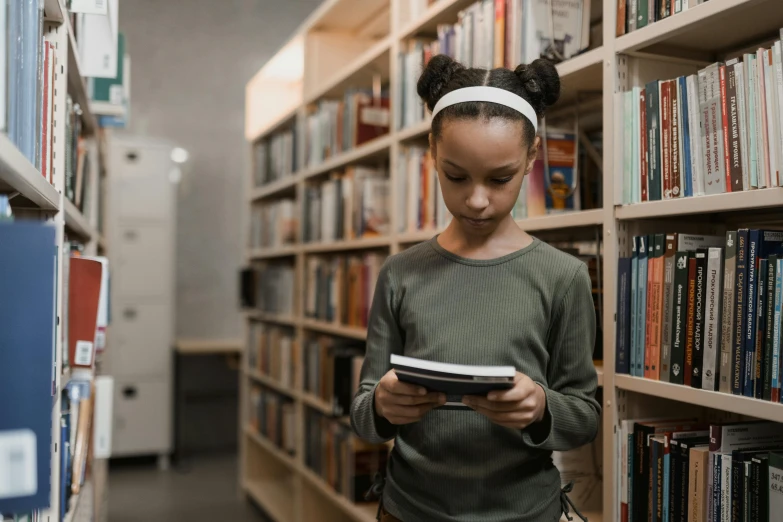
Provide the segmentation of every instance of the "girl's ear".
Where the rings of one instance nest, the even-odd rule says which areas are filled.
[[[525,173],[529,174],[533,168],[534,165],[537,158],[541,143],[541,140],[539,136],[536,136],[532,145],[529,149],[527,153],[527,161]]]

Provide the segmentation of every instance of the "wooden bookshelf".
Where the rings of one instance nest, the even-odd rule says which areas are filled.
[[[617,257],[628,254],[630,239],[641,230],[676,230],[675,223],[702,225],[710,230],[723,229],[749,219],[783,225],[783,188],[778,188],[623,205],[616,204],[615,187],[620,176],[615,137],[615,94],[656,78],[667,79],[684,73],[669,74],[669,67],[691,67],[733,57],[737,53],[777,38],[783,19],[779,0],[711,0],[619,37],[615,36],[617,0],[592,0],[600,6],[602,33],[601,44],[557,65],[563,88],[561,99],[549,114],[551,120],[573,111],[577,96],[589,91],[594,97],[579,104],[580,115],[592,111],[604,134],[600,151],[603,183],[601,208],[518,219],[520,227],[542,238],[601,239],[602,253],[601,277],[603,306],[602,323],[604,361],[596,367],[603,407],[602,511],[586,513],[591,521],[611,521],[620,519],[616,497],[617,480],[615,430],[620,421],[638,413],[657,413],[677,402],[682,407],[699,407],[722,414],[736,414],[783,423],[783,405],[617,374],[615,370],[615,315],[617,311]],[[458,14],[475,0],[437,0],[416,16],[409,16],[408,0],[372,0],[365,11],[391,12],[388,28],[370,38],[356,27],[357,16],[346,22],[366,44],[363,48],[347,42],[338,55],[345,58],[326,74],[313,65],[307,44],[339,26],[337,13],[345,13],[350,0],[328,0],[291,37],[305,40],[303,84],[299,108],[282,119],[276,118],[261,126],[265,131],[247,137],[251,144],[271,134],[273,130],[305,117],[313,103],[325,96],[341,97],[347,87],[371,87],[373,77],[388,81],[393,112],[399,105],[401,94],[397,80],[401,73],[398,58],[406,41],[414,37],[436,38],[438,25],[456,23]],[[248,320],[292,325],[301,340],[316,334],[363,340],[368,330],[304,318],[304,298],[307,258],[316,255],[387,249],[390,255],[433,237],[440,229],[401,230],[394,214],[388,237],[319,243],[304,243],[268,250],[248,250],[247,262],[284,257],[296,268],[296,314],[282,323],[272,316],[249,312]],[[412,144],[425,145],[431,125],[428,116],[423,121],[398,130],[393,123],[389,134],[334,156],[319,164],[308,166],[291,178],[248,190],[252,202],[295,192],[301,216],[305,184],[352,165],[389,164],[392,215],[400,209],[397,183],[400,150]],[[355,505],[332,491],[322,479],[304,466],[304,438],[300,436],[294,469],[302,482],[281,493],[292,499],[311,498],[305,495],[312,488],[328,513],[342,513],[335,520],[370,522],[375,518],[374,506]],[[292,395],[299,404],[298,413],[309,407],[328,414],[330,405],[300,389]],[[239,456],[244,466],[253,465],[252,459],[266,457],[245,451]],[[297,368],[297,383],[303,382],[303,368]],[[304,164],[304,151],[299,147],[300,165]],[[630,60],[639,60],[641,65],[629,66]]]
[[[101,472],[105,460],[93,458],[92,447],[89,453],[89,470],[79,493],[71,496],[68,506],[61,506],[61,489],[72,485],[62,483],[66,470],[62,469],[61,420],[63,412],[62,393],[73,379],[93,379],[101,373],[101,354],[97,354],[95,371],[77,371],[63,364],[64,345],[62,331],[68,299],[67,283],[68,273],[64,271],[63,257],[71,254],[66,248],[66,242],[79,243],[85,256],[106,255],[106,247],[97,222],[98,199],[104,196],[99,189],[101,166],[106,167],[96,121],[90,110],[85,80],[82,76],[76,38],[64,0],[43,0],[42,37],[53,45],[55,61],[52,97],[52,120],[48,129],[51,145],[50,180],[44,177],[40,169],[27,159],[5,132],[0,133],[0,193],[9,197],[14,219],[18,221],[37,220],[54,228],[57,253],[52,265],[55,270],[55,299],[53,312],[56,335],[53,341],[53,394],[51,408],[51,450],[48,476],[38,477],[39,484],[51,484],[48,508],[38,510],[37,519],[54,521],[79,522],[86,520],[102,521],[106,516],[97,510],[106,501],[98,495],[105,490],[106,477]],[[81,108],[83,146],[91,157],[90,168],[83,171],[84,181],[93,189],[85,193],[84,214],[66,195],[66,124],[68,117],[66,103],[68,94]],[[21,518],[29,513],[11,513]],[[7,67],[17,66],[9,58]],[[13,299],[15,296],[0,296],[0,299]],[[36,124],[40,135],[40,118]],[[39,88],[43,81],[42,74],[39,78]],[[64,518],[60,513],[62,507],[65,514]]]

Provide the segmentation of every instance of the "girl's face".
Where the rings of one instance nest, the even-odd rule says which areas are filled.
[[[524,145],[521,122],[513,122],[497,118],[488,119],[444,121],[439,141],[430,136],[430,143],[446,207],[466,232],[477,235],[489,235],[508,217],[517,200],[524,177],[532,168],[535,161],[539,142],[538,136],[529,151]]]

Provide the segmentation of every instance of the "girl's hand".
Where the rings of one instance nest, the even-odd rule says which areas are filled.
[[[445,394],[433,392],[429,393],[422,387],[399,381],[394,370],[389,370],[380,381],[375,391],[374,401],[377,414],[386,419],[393,424],[406,424],[418,421],[430,410],[445,403],[446,399]]]
[[[516,372],[513,387],[507,390],[490,392],[487,397],[475,396],[463,396],[463,403],[487,417],[495,423],[509,428],[522,429],[543,419],[546,411],[546,395],[542,387],[520,372]]]

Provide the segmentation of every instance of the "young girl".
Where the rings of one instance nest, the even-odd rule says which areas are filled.
[[[426,242],[387,259],[380,273],[373,300],[360,388],[352,404],[351,417],[355,433],[372,443],[395,439],[382,492],[379,521],[554,522],[569,508],[550,454],[586,445],[596,437],[601,405],[594,399],[598,380],[592,361],[596,325],[590,278],[585,264],[525,233],[510,216],[525,176],[533,168],[540,141],[536,135],[538,118],[559,98],[560,82],[555,66],[542,59],[512,70],[466,68],[446,56],[433,56],[419,80],[418,92],[433,114],[430,145],[445,203],[453,218],[445,231]],[[464,397],[465,410],[439,409],[446,397],[399,381],[390,367],[391,353],[456,364],[507,365],[517,368],[514,388],[482,397]]]

